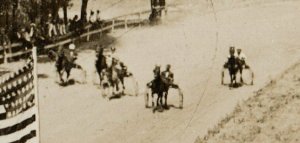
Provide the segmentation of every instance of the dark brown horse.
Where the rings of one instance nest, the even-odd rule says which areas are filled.
[[[100,48],[96,55],[97,57],[95,64],[96,70],[99,76],[100,83],[100,85],[103,79],[101,72],[104,71],[102,70],[107,68],[106,59],[104,55],[103,54],[103,48]]]
[[[253,72],[248,65],[246,65],[244,61],[239,59],[232,55],[232,56],[229,57],[227,62],[224,66],[224,68],[222,72],[222,77],[221,84],[224,84],[224,70],[227,69],[228,69],[229,74],[230,78],[230,87],[239,86],[239,85],[244,83],[243,76],[243,72],[245,69],[249,70],[251,78],[251,82],[250,85],[253,85],[254,74]],[[238,85],[237,80],[237,73],[241,74],[240,75],[240,82]]]
[[[161,73],[159,65],[158,67],[157,65],[153,71],[154,75],[154,80],[148,84],[147,85],[146,89],[150,89],[151,91],[152,102],[152,106],[154,106],[154,95],[157,94],[157,98],[156,105],[158,107],[162,107],[163,104],[162,99],[163,96],[165,92],[166,93],[168,89],[168,85],[164,82],[163,81],[161,77]],[[146,95],[146,108],[148,108],[148,104],[149,92],[147,92]]]
[[[157,97],[156,106],[159,107],[169,108],[168,107],[167,102],[168,92],[170,88],[173,88],[178,90],[180,98],[179,105],[180,110],[183,106],[183,95],[181,90],[177,84],[166,82],[164,78],[162,77],[159,66],[156,66],[154,70],[153,69],[154,75],[154,80],[147,84],[146,88],[147,90],[145,96],[145,107],[148,108],[149,92],[148,90],[151,90],[152,106],[153,108],[154,106],[154,96],[156,93]],[[165,102],[163,105],[163,97],[165,97]]]
[[[76,58],[70,58],[70,59],[66,57],[65,53],[62,50],[62,52],[58,54],[55,52],[51,50],[50,50],[48,54],[49,58],[55,60],[56,71],[58,72],[61,83],[63,83],[68,82],[71,71],[74,68],[82,70],[85,73],[81,66],[75,63]],[[64,81],[63,74],[66,73],[66,78]]]

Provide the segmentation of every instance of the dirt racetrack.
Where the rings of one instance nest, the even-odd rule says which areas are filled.
[[[116,142],[139,143],[194,142],[197,137],[203,135],[228,113],[232,111],[238,102],[252,96],[254,92],[261,88],[276,77],[288,67],[298,61],[300,52],[299,46],[300,28],[299,1],[280,1],[264,3],[256,3],[250,6],[231,9],[217,10],[216,17],[210,8],[204,13],[202,2],[190,1],[194,4],[179,6],[171,9],[161,25],[150,27],[136,28],[119,38],[116,44],[118,57],[128,65],[129,70],[133,72],[139,84],[140,94],[144,89],[144,85],[153,78],[152,71],[155,64],[160,64],[164,67],[167,63],[171,64],[175,75],[175,80],[183,90],[184,96],[184,108],[180,110],[175,108],[159,113],[153,113],[151,109],[144,109],[144,95],[134,96],[126,96],[119,99],[109,101],[101,97],[100,91],[92,82],[95,77],[94,70],[94,51],[86,50],[79,53],[78,63],[82,65],[84,69],[88,71],[87,84],[77,84],[66,87],[59,87],[55,81],[56,77],[53,63],[39,64],[39,73],[46,76],[39,79],[41,132],[42,143],[95,143],[104,142],[109,143]],[[248,62],[255,74],[254,86],[244,86],[230,91],[228,87],[220,85],[220,73],[228,53],[228,46],[235,46],[243,49],[248,58]],[[178,97],[175,92],[171,91],[169,104],[177,104]],[[72,78],[80,79],[80,74],[74,71]],[[125,31],[117,31],[111,35],[116,36]]]
[[[300,80],[299,75],[300,67],[300,63],[297,63],[286,70],[282,75],[262,89],[257,92],[256,95],[241,103],[236,106],[234,111],[220,121],[214,128],[210,129],[204,137],[199,137],[195,143],[220,143],[218,142],[227,143],[237,143],[241,142],[246,143],[264,142],[281,143],[298,143],[300,139],[300,122],[299,118],[300,114],[300,101],[299,86]]]

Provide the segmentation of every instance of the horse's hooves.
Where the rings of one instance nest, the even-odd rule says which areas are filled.
[[[165,109],[168,110],[170,109],[169,106],[166,105],[162,107]]]
[[[156,110],[159,112],[163,112],[164,110],[164,108],[160,107]]]

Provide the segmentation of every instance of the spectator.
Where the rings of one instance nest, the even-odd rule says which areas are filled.
[[[103,26],[104,22],[102,21],[102,19],[101,19],[101,11],[100,10],[97,10],[97,14],[96,14],[96,21],[98,26],[100,26],[101,29]],[[98,28],[99,28],[99,27]]]
[[[1,54],[0,55],[1,55],[5,56],[6,52],[6,47],[9,45],[10,41],[8,37],[5,32],[5,29],[1,27],[0,30],[0,48]]]
[[[59,19],[58,25],[58,29],[60,30],[58,30],[60,35],[65,35],[66,34],[66,30],[65,23],[63,19]]]
[[[50,38],[57,35],[57,31],[56,26],[55,27],[56,21],[54,20],[49,20],[48,25],[48,35]]]
[[[76,30],[78,26],[78,21],[79,23],[78,19],[78,15],[75,15],[71,21],[70,22],[70,28],[69,26],[70,31],[76,31]]]
[[[97,20],[95,16],[94,11],[91,11],[89,19],[89,22],[92,24],[94,24],[96,21]]]
[[[96,20],[99,24],[101,21],[101,19],[100,10],[97,10],[96,19]]]
[[[49,43],[46,39],[43,33],[43,28],[41,26],[37,26],[34,24],[32,24],[34,28],[34,34],[33,32],[32,40],[31,40],[33,44],[37,47],[37,51],[39,55],[40,54],[44,46]]]
[[[8,37],[5,32],[5,29],[1,27],[0,30],[0,46],[5,46],[9,45],[10,41]]]
[[[32,38],[34,33],[33,26],[32,24],[29,29],[28,27],[26,28],[22,28],[21,31],[21,40],[23,43],[23,48],[26,50],[32,48],[33,45],[32,44],[31,38]]]

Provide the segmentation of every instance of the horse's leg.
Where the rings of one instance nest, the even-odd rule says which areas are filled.
[[[123,87],[123,90],[125,90],[124,77],[121,77],[120,80]]]
[[[162,107],[163,103],[162,105],[162,99],[163,93],[158,93],[157,104],[157,106]]]
[[[243,83],[244,83],[242,75],[244,74],[242,74],[243,72],[243,68],[241,66],[239,72],[240,70],[240,82]]]
[[[146,87],[145,96],[145,108],[146,108],[150,107],[148,106],[149,98],[149,89],[150,88]]]
[[[98,72],[99,79],[99,83],[101,86],[102,82],[102,78],[101,73]]]
[[[179,108],[182,109],[183,107],[183,94],[182,90],[178,87],[179,97],[180,97],[179,104]]]
[[[69,80],[71,70],[69,69],[67,70],[66,71],[66,75],[67,73],[66,78],[67,83]]]
[[[222,70],[221,77],[221,83],[223,86],[224,82],[224,70]]]
[[[156,106],[155,105],[154,100],[154,94],[153,90],[151,94],[152,102],[152,107]]]
[[[161,94],[160,97],[160,106],[163,106],[163,94],[165,93],[161,92],[163,93],[159,93]]]
[[[234,85],[233,84],[233,75],[234,74],[230,73],[230,86]]]
[[[164,105],[166,109],[168,107],[167,100],[168,94],[168,90],[167,90],[164,95],[165,99],[165,104]]]
[[[254,83],[254,72],[250,69],[249,69],[251,73],[251,85],[255,84]]]
[[[58,73],[59,75],[60,81],[63,83],[64,82],[63,77],[63,72],[59,71]]]
[[[160,95],[158,93],[156,104],[157,108],[159,105]]]

